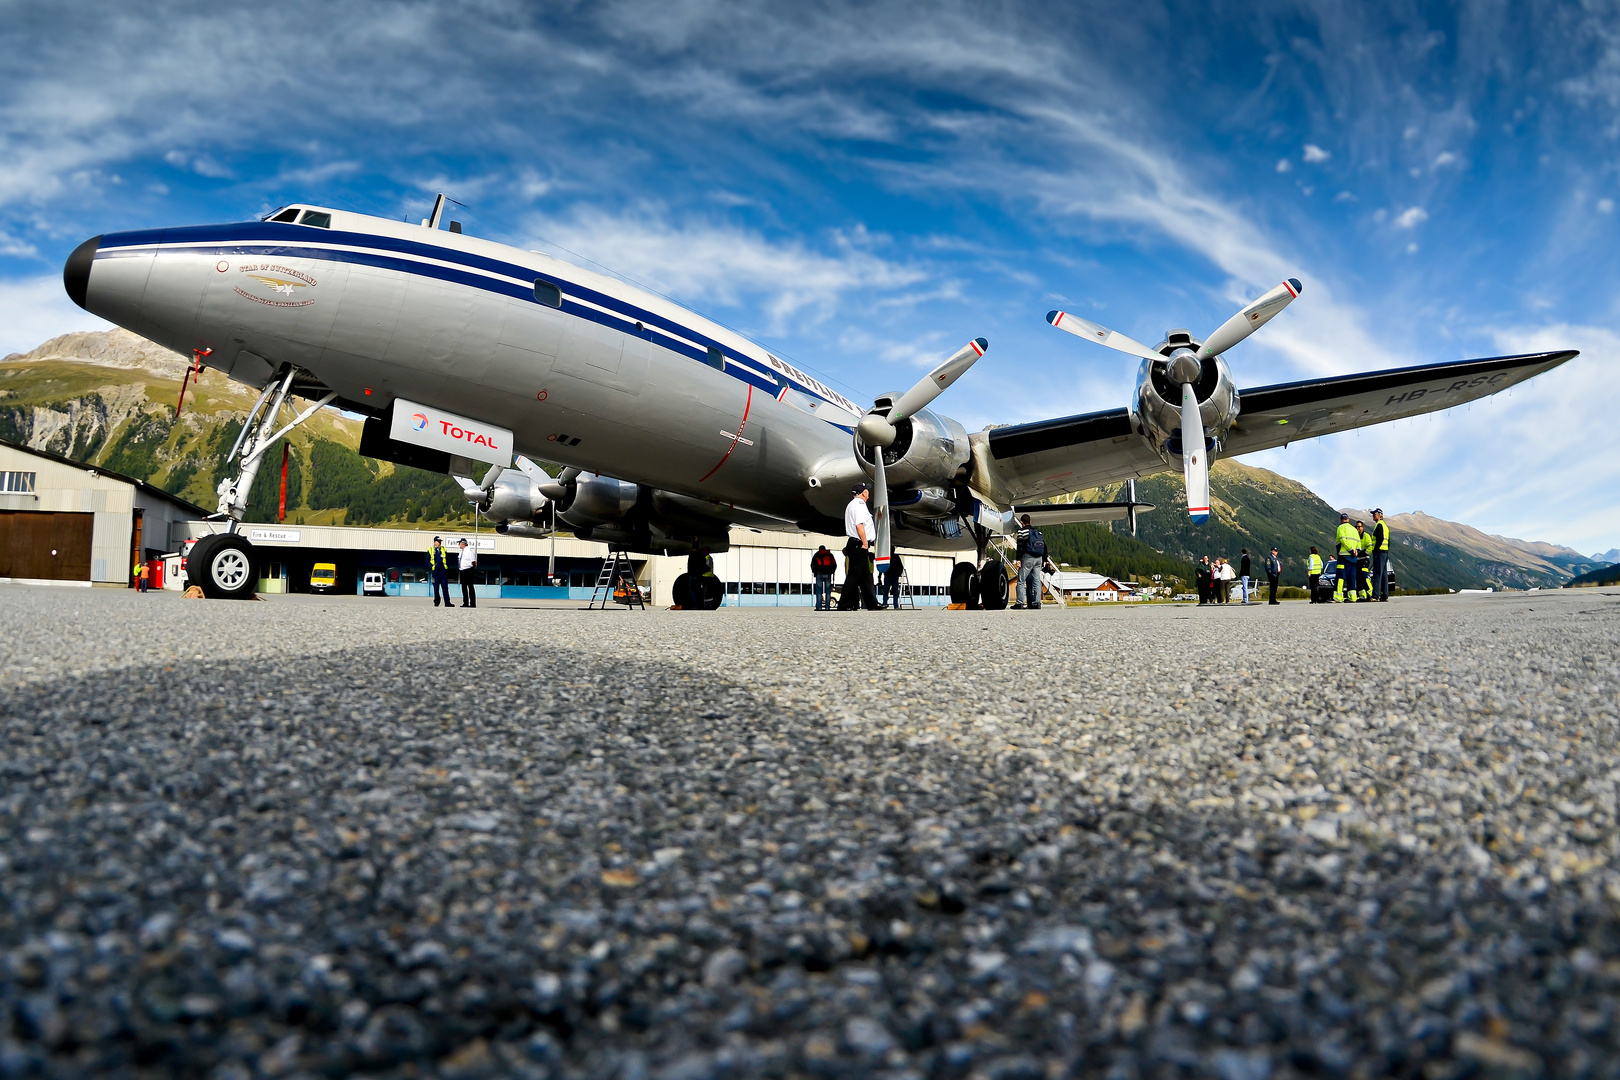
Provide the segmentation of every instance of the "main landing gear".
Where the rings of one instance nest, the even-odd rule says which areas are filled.
[[[991,537],[989,530],[976,522],[969,522],[976,546],[976,563],[960,562],[953,567],[949,593],[951,604],[964,606],[967,610],[1001,610],[1006,609],[1009,579],[1005,563],[999,558],[992,558],[987,562],[985,556]]]
[[[241,453],[241,466],[237,476],[223,480],[218,487],[219,500],[217,512],[209,519],[222,522],[224,530],[198,539],[185,559],[187,582],[200,587],[208,599],[252,599],[257,579],[257,565],[253,547],[240,531],[252,485],[266,452],[279,440],[336,398],[336,392],[329,392],[278,430],[275,423],[299,371],[288,364],[266,385],[246,420],[235,444],[224,461],[227,465]]]

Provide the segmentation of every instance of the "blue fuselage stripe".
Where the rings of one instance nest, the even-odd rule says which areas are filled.
[[[373,234],[319,230],[319,242],[374,249],[359,251],[310,246],[312,227],[280,223],[254,222],[231,225],[203,226],[109,234],[103,238],[98,258],[167,250],[214,254],[240,254],[247,248],[257,255],[352,263],[437,279],[516,299],[537,303],[531,289],[475,273],[421,262],[406,256],[456,263],[467,268],[519,279],[548,281],[564,289],[563,312],[636,337],[635,322],[641,322],[645,339],[709,367],[708,348],[718,349],[726,358],[724,373],[776,396],[786,380],[756,371],[754,358],[741,355],[702,333],[613,296],[536,269],[442,247]],[[793,389],[836,405],[807,387],[792,382]],[[611,309],[618,317],[577,302],[570,297]],[[852,426],[820,418],[836,427],[852,431]]]

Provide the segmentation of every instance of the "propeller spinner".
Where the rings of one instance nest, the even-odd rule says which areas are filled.
[[[1113,349],[1163,365],[1169,378],[1181,387],[1180,418],[1180,441],[1189,516],[1195,524],[1204,524],[1209,517],[1208,450],[1196,386],[1205,361],[1223,354],[1281,312],[1303,289],[1298,278],[1289,278],[1240,310],[1218,328],[1196,349],[1178,347],[1168,357],[1108,328],[1058,309],[1048,313],[1047,321],[1055,327]]]

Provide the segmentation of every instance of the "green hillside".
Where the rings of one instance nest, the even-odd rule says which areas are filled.
[[[257,394],[216,372],[206,371],[188,392],[183,414],[174,415],[184,361],[123,330],[100,334],[76,334],[53,340],[26,356],[11,356],[0,362],[0,437],[137,478],[211,510],[217,504],[217,485],[226,475],[225,459]],[[357,453],[362,421],[326,409],[288,436],[287,521],[293,523],[415,526],[425,528],[470,524],[473,516],[458,486],[446,476],[364,458]],[[269,449],[250,493],[247,519],[254,522],[275,522],[279,509],[282,443]],[[287,408],[300,411],[307,403],[292,399]]]
[[[1172,578],[1183,584],[1191,584],[1193,572],[1192,562],[1164,554],[1140,540],[1131,538],[1125,529],[1116,534],[1106,524],[1081,523],[1043,527],[1041,531],[1047,542],[1050,557],[1059,564],[1077,567],[1089,567],[1092,571],[1116,579],[1151,583],[1156,574],[1167,582]]]
[[[1620,585],[1620,564],[1614,564],[1593,570],[1579,576],[1567,583],[1570,587]]]

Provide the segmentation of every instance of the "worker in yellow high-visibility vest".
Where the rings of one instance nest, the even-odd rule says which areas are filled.
[[[1340,513],[1341,520],[1336,533],[1337,569],[1333,603],[1345,602],[1348,592],[1348,602],[1354,602],[1359,568],[1359,555],[1361,548],[1361,537],[1350,521],[1348,513]]]
[[[1373,600],[1381,602],[1388,602],[1388,571],[1390,540],[1390,529],[1381,509],[1375,509],[1373,513],[1374,523],[1372,530],[1373,544],[1372,558],[1373,592]]]
[[[1318,594],[1319,582],[1323,569],[1323,561],[1317,547],[1311,546],[1309,553],[1307,566],[1309,602],[1314,604],[1318,602]]]
[[[1357,531],[1361,538],[1361,550],[1358,557],[1358,600],[1362,602],[1370,602],[1372,598],[1371,569],[1373,542],[1373,535],[1365,529],[1364,523],[1358,520],[1356,524]]]

